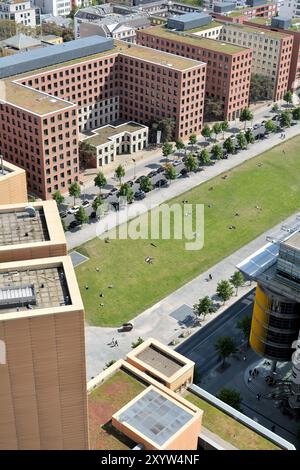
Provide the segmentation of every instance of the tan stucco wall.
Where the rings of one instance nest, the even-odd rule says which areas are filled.
[[[25,171],[12,165],[10,165],[5,162],[5,166],[16,170],[3,176],[0,176],[0,205],[5,204],[9,204],[26,202],[28,198],[27,194],[26,175]]]

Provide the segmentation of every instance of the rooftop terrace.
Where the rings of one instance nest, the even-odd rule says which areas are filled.
[[[14,271],[0,270],[0,320],[2,314],[19,312],[38,309],[58,307],[71,304],[66,278],[62,267],[46,266],[43,268],[32,267],[28,268],[23,267]]]
[[[110,125],[101,127],[101,128],[93,130],[90,134],[88,138],[84,138],[85,143],[89,144],[93,146],[98,146],[107,143],[109,139],[125,132],[129,133],[144,129],[145,126],[133,122],[129,122],[116,126]]]
[[[134,377],[122,370],[118,370],[103,383],[95,388],[88,396],[89,429],[90,445],[90,450],[126,450],[134,447],[135,443],[119,432],[112,426],[111,422],[112,416],[140,393],[147,387]]]
[[[50,239],[45,218],[44,210],[42,208],[36,210],[34,217],[31,217],[28,212],[21,210],[15,210],[8,212],[0,212],[0,246],[3,246],[45,241]]]
[[[248,48],[221,42],[216,40],[195,36],[197,35],[187,35],[182,33],[174,32],[168,29],[164,26],[160,25],[145,29],[143,32],[159,37],[172,40],[172,39],[182,43],[197,47],[214,51],[220,53],[228,54],[229,55],[233,55],[247,50]]]
[[[174,374],[184,367],[182,366],[186,365],[176,359],[176,358],[172,357],[165,352],[159,349],[152,344],[151,344],[139,353],[136,358],[142,361],[146,364],[152,367],[164,375],[168,377],[172,376]]]

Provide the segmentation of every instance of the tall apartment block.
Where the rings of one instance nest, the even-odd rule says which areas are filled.
[[[251,73],[262,75],[268,77],[272,80],[273,88],[273,100],[276,101],[283,99],[284,94],[288,88],[290,67],[293,48],[293,36],[284,34],[283,32],[279,32],[268,30],[264,31],[253,26],[225,23],[222,28],[219,39],[229,43],[251,48],[253,52],[252,68]]]
[[[252,60],[252,49],[236,45],[225,44],[214,40],[197,36],[190,34],[173,31],[164,26],[155,26],[137,32],[137,43],[149,47],[196,60],[205,62],[207,66],[206,91],[206,97],[212,98],[220,102],[222,106],[224,119],[233,120],[239,117],[241,111],[248,105]]]
[[[5,205],[0,208],[0,395],[0,449],[22,450],[31,449],[40,450],[63,449],[88,449],[86,378],[84,330],[84,311],[75,275],[70,257],[66,256],[66,243],[55,201],[46,201],[28,206],[20,204]]]
[[[282,241],[272,241],[241,263],[238,267],[247,278],[257,281],[256,294],[254,304],[250,338],[250,344],[256,353],[273,361],[274,367],[276,366],[276,361],[282,362],[291,361],[294,349],[300,347],[296,343],[300,336],[300,232],[295,232]],[[299,367],[299,362],[295,361],[291,378],[290,402],[291,406],[300,407],[300,393],[299,374],[295,372]]]
[[[64,44],[36,50],[21,54],[13,58],[7,57],[0,60],[0,114],[0,151],[6,160],[26,169],[28,189],[44,199],[52,198],[52,193],[56,190],[66,191],[70,183],[77,180],[79,175],[78,134],[110,123],[119,119],[147,123],[154,118],[172,118],[175,123],[175,137],[187,139],[191,133],[200,133],[203,125],[203,108],[206,74],[206,63],[142,47],[97,36],[93,36]]]
[[[0,164],[0,205],[6,204],[19,203],[27,201],[27,193],[26,178],[26,174],[24,170],[1,159]]]

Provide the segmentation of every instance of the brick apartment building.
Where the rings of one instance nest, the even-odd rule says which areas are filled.
[[[95,36],[52,47],[21,54],[13,59],[9,57],[0,60],[0,119],[0,151],[6,160],[26,169],[28,190],[45,199],[51,198],[54,191],[59,190],[66,192],[70,183],[79,179],[78,134],[110,123],[119,119],[145,123],[154,118],[172,118],[175,122],[175,137],[187,139],[191,133],[200,134],[203,124],[203,108],[206,74],[206,63],[153,50],[142,47]]]
[[[164,26],[154,26],[137,32],[137,43],[174,54],[206,62],[207,66],[206,96],[222,103],[223,115],[223,119],[234,120],[239,116],[242,109],[248,105],[251,73],[252,57],[252,49],[243,47],[236,45],[226,44],[213,40],[189,34],[182,34],[169,30]]]
[[[224,20],[229,21],[235,23],[241,23],[246,20],[249,20],[253,18],[270,18],[276,15],[278,10],[277,3],[271,2],[272,1],[262,3],[255,1],[249,2],[253,4],[240,9],[238,9],[233,11],[227,15],[220,14],[215,12],[211,12],[213,17],[218,20]]]
[[[288,88],[290,69],[293,47],[293,36],[285,34],[281,32],[267,30],[263,31],[253,25],[224,23],[218,40],[246,47],[250,47],[253,49],[252,74],[258,74],[268,77],[272,80],[273,88],[273,100],[276,101],[283,99],[284,94]]]

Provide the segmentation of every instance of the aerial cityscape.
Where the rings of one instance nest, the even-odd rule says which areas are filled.
[[[99,451],[99,455],[128,456],[114,462],[131,467],[155,451],[159,453],[192,451],[197,465],[207,450],[272,451],[299,451],[300,445],[300,0],[111,0],[0,0],[0,451],[43,450]]]

